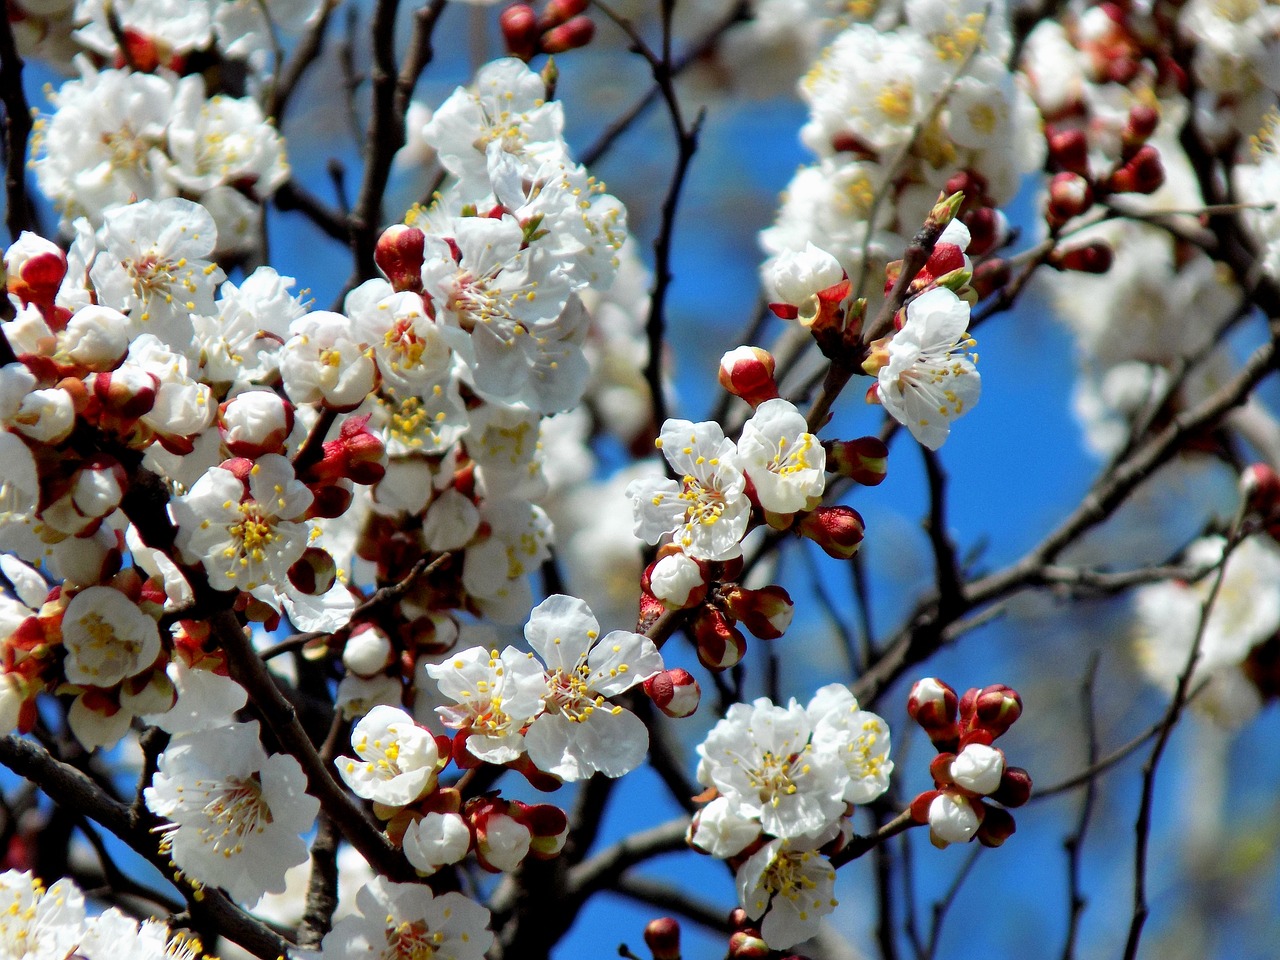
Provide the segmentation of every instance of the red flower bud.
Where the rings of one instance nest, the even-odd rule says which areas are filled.
[[[1158,107],[1150,104],[1139,104],[1131,108],[1123,135],[1123,142],[1127,155],[1131,155],[1153,134],[1159,122],[1160,114]]]
[[[1058,169],[1087,177],[1089,173],[1088,156],[1088,142],[1084,132],[1076,129],[1046,131],[1046,137],[1050,164]]]
[[[794,604],[786,590],[773,584],[757,590],[748,590],[738,585],[733,585],[724,590],[723,597],[727,610],[732,618],[742,622],[748,631],[763,641],[779,638],[790,625],[794,612]]]
[[[1014,808],[1021,806],[1029,800],[1032,790],[1032,781],[1027,771],[1019,767],[1006,767],[1002,775],[1000,784],[996,791],[990,795],[992,799],[1000,803],[1005,807]]]
[[[1114,257],[1111,247],[1103,241],[1094,241],[1084,245],[1054,252],[1047,261],[1050,265],[1061,270],[1071,270],[1086,273],[1099,274],[1106,273],[1111,267]]]
[[[738,931],[731,935],[729,942],[728,957],[732,960],[765,960],[772,955],[772,951],[759,934],[753,931]]]
[[[875,486],[882,482],[887,475],[887,465],[888,447],[878,438],[869,436],[847,441],[824,441],[823,445],[826,455],[826,470],[847,477],[862,485]]]
[[[419,229],[402,224],[394,224],[383,231],[376,244],[374,254],[375,262],[398,292],[409,291],[422,292],[421,270],[424,260],[424,233]]]
[[[499,23],[508,54],[528,62],[537,52],[539,32],[537,17],[532,7],[524,3],[517,3],[505,8],[499,17]]]
[[[662,917],[654,920],[647,924],[644,931],[644,939],[652,954],[654,960],[680,960],[681,956],[680,936],[681,931],[679,922],[672,917]]]
[[[541,16],[538,20],[538,27],[540,31],[545,32],[567,22],[585,11],[588,5],[588,0],[548,0]]]
[[[771,354],[761,348],[742,346],[728,352],[721,359],[719,371],[719,383],[729,393],[745,400],[754,408],[766,400],[779,397],[774,375],[775,361]]]
[[[990,731],[993,737],[998,737],[1008,730],[1022,713],[1022,701],[1016,691],[1002,684],[995,684],[982,689],[973,700],[973,714],[967,725],[972,728],[981,727]]]
[[[661,672],[646,680],[643,685],[645,693],[665,715],[675,718],[682,718],[692,715],[697,709],[700,698],[700,687],[695,678],[682,668],[673,668]]]
[[[1155,147],[1148,144],[1143,146],[1120,168],[1112,174],[1109,185],[1114,192],[1123,193],[1130,192],[1144,194],[1151,194],[1164,183],[1165,175],[1159,153]]]
[[[934,745],[940,749],[953,750],[958,747],[959,729],[956,721],[958,701],[956,693],[949,685],[935,678],[926,678],[916,682],[909,695],[907,707],[909,716],[913,719],[926,731]]]
[[[721,671],[731,668],[740,662],[746,650],[746,639],[740,632],[719,610],[707,607],[694,622],[694,633],[699,661],[710,670]]]
[[[1008,261],[1001,258],[992,258],[981,263],[976,266],[969,285],[974,289],[980,299],[984,299],[1009,282],[1012,275],[1012,271]]]
[[[1084,177],[1072,172],[1060,172],[1053,177],[1050,183],[1047,216],[1050,226],[1059,226],[1071,219],[1084,213],[1092,207],[1094,200],[1092,188],[1088,180]]]
[[[595,24],[588,16],[581,15],[574,17],[565,23],[543,34],[540,43],[541,51],[550,54],[561,53],[587,45],[594,36]]]
[[[976,834],[976,839],[985,846],[994,848],[1002,845],[1016,830],[1016,824],[1012,815],[1006,810],[983,804],[986,808],[985,814]]]
[[[800,534],[814,541],[829,555],[837,559],[848,559],[856,553],[864,535],[865,528],[861,515],[855,510],[843,505],[831,507],[820,507],[802,518],[797,527]]]

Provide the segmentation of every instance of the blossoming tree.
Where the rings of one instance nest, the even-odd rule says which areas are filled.
[[[593,946],[632,957],[932,956],[973,863],[937,850],[999,848],[1000,877],[1042,886],[1046,857],[1014,831],[1056,797],[1071,806],[1054,912],[1068,959],[1087,926],[1083,849],[1099,791],[1133,754],[1147,759],[1118,817],[1135,826],[1120,922],[1092,937],[1133,958],[1144,941],[1161,760],[1184,728],[1219,751],[1280,689],[1280,427],[1264,400],[1280,346],[1280,8],[1257,0],[1050,3],[961,0],[665,0],[657,5],[570,0],[492,6],[455,0],[7,0],[0,30],[8,243],[0,308],[0,764],[0,958],[547,958],[605,893],[641,905],[648,923],[589,931]],[[1023,324],[1032,307],[1058,317],[1075,342],[1074,409],[1096,467],[1072,508],[988,553],[954,527],[952,437],[1020,411],[981,400],[983,379],[1039,390],[1044,379],[980,357],[972,330]],[[718,284],[679,243],[709,124],[745,97],[772,103],[799,95],[805,157],[759,235],[758,305],[731,319],[743,332],[703,357],[676,353],[674,283]],[[913,514],[924,517],[925,576],[888,577],[898,534],[865,520],[901,474]],[[1150,686],[1148,715],[1101,730],[1095,692],[1103,679]],[[1175,488],[1186,536],[1156,536],[1134,504]],[[344,255],[345,282],[316,261],[279,273],[281,239]],[[1010,683],[1052,694],[1026,711],[1057,752],[1006,736],[1025,708]],[[310,130],[321,112],[352,130],[361,158]],[[1047,604],[1062,623],[1122,642],[1053,642]],[[611,162],[644,170],[615,195],[592,171]],[[919,876],[949,878],[926,924]],[[1007,616],[1021,653],[1002,657],[991,623]],[[688,398],[714,383],[714,414],[694,422]],[[586,147],[566,131],[592,118],[605,130]],[[977,679],[965,693],[932,675],[945,668]],[[676,853],[682,866],[658,879],[644,869]]]

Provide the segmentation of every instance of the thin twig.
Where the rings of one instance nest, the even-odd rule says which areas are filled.
[[[1242,502],[1224,545],[1222,559],[1209,593],[1201,607],[1200,618],[1184,667],[1180,674],[1171,700],[1160,723],[1151,752],[1143,768],[1142,789],[1138,814],[1134,826],[1136,837],[1134,860],[1134,906],[1124,953],[1124,960],[1135,960],[1149,909],[1146,898],[1146,868],[1151,825],[1151,811],[1154,803],[1156,774],[1166,746],[1187,702],[1190,685],[1212,609],[1221,589],[1230,555],[1242,541],[1241,532],[1247,505]]]
[[[1089,779],[1074,830],[1064,841],[1067,863],[1068,907],[1068,927],[1061,960],[1073,960],[1080,921],[1087,902],[1082,891],[1080,879],[1081,851],[1090,821],[1096,796],[1097,780]],[[1094,692],[1099,656],[1096,652],[1090,656],[1081,688],[1082,713],[1086,736],[1086,765],[1091,768],[1097,763],[1098,745]]]

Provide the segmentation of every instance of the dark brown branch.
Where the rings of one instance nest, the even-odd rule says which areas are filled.
[[[277,190],[272,199],[277,209],[285,212],[296,211],[301,213],[325,234],[334,239],[345,242],[348,238],[348,224],[340,214],[330,208],[296,181],[288,180]]]
[[[157,824],[134,825],[128,806],[109,797],[83,773],[54,758],[40,746],[16,735],[0,736],[0,762],[37,786],[56,803],[96,822],[118,837],[155,866],[182,891],[192,916],[264,960],[285,956],[291,945],[283,938],[241,910],[217,889],[201,888],[198,896],[189,883],[177,876],[168,856],[159,851],[156,835],[150,829]]]
[[[12,240],[16,241],[21,231],[35,229],[34,211],[26,191],[25,168],[28,140],[33,125],[22,84],[23,62],[17,50],[10,20],[10,4],[6,1],[0,13],[0,101],[4,109],[3,137],[5,160],[6,223]],[[6,358],[0,357],[0,362],[9,362]]]
[[[1067,863],[1068,909],[1068,927],[1061,960],[1073,960],[1080,920],[1087,903],[1082,891],[1080,880],[1080,853],[1090,822],[1096,796],[1096,779],[1089,779],[1074,830],[1064,841]],[[1081,687],[1082,712],[1085,729],[1087,750],[1086,765],[1092,767],[1097,763],[1098,745],[1094,696],[1094,686],[1100,657],[1095,653],[1090,658]]]
[[[838,868],[861,857],[874,848],[889,839],[919,824],[913,820],[909,811],[904,811],[871,834],[866,836],[854,836],[843,849],[831,857],[831,862],[834,867]]]
[[[294,707],[279,689],[241,627],[237,616],[231,610],[221,610],[212,617],[211,626],[220,646],[226,651],[232,677],[247,690],[250,698],[285,750],[300,763],[308,783],[308,792],[319,800],[322,808],[338,825],[344,835],[380,874],[401,882],[414,879],[416,874],[401,854],[338,783],[302,727]]]
[[[706,114],[705,109],[699,112],[692,124],[686,123],[675,87],[671,49],[671,1],[663,0],[661,54],[655,53],[645,42],[631,23],[598,0],[594,4],[627,35],[632,44],[632,49],[646,60],[666,106],[676,141],[677,155],[673,172],[661,210],[661,225],[654,243],[654,278],[646,327],[648,354],[644,375],[649,389],[654,428],[660,430],[667,417],[666,402],[662,376],[666,321],[666,300],[672,279],[671,256],[677,210],[691,161],[697,149],[699,136]]]
[[[717,906],[697,899],[681,889],[663,882],[634,874],[626,874],[617,879],[610,889],[629,898],[667,912],[674,913],[716,932],[727,934],[733,932],[728,920],[728,912]]]
[[[326,30],[336,5],[325,1],[316,20],[303,36],[289,60],[274,79],[267,112],[278,128],[282,128],[284,116],[291,98],[305,73],[319,58],[322,52]]]
[[[399,0],[378,0],[374,10],[371,27],[373,45],[372,106],[365,141],[364,174],[361,189],[350,219],[350,242],[355,260],[354,284],[377,275],[373,255],[382,219],[382,204],[395,154],[406,143],[405,116],[418,78],[433,57],[432,36],[436,24],[446,5],[446,0],[433,0],[415,13],[413,33],[403,66],[397,69],[394,50],[395,21]]]
[[[617,117],[581,155],[580,162],[589,167],[598,161],[613,145],[615,141],[632,127],[662,96],[662,86],[656,82],[625,111]],[[718,21],[711,26],[678,57],[671,62],[670,71],[672,77],[678,77],[692,64],[701,60],[713,51],[725,32],[734,25],[748,20],[750,13],[748,3],[738,2]]]

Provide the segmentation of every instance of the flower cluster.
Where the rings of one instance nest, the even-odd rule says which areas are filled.
[[[194,960],[205,955],[200,940],[171,930],[167,924],[153,919],[139,923],[114,906],[94,916],[87,915],[84,894],[73,881],[63,878],[47,888],[29,872],[10,870],[0,874],[0,951],[8,958],[60,958],[72,956],[86,960],[109,960],[114,957],[127,956],[136,960]]]
[[[959,700],[953,688],[934,678],[926,678],[913,685],[908,701],[908,713],[925,731],[938,752],[929,767],[936,788],[919,794],[909,806],[914,822],[929,825],[931,843],[940,848],[977,839],[988,848],[1002,845],[1017,827],[1009,810],[1029,800],[1032,784],[1026,770],[1007,765],[1003,751],[991,745],[1021,716],[1022,704],[1019,694],[1002,684],[968,690]]]
[[[440,787],[438,776],[450,761],[450,739],[433,736],[406,712],[384,704],[374,707],[353,729],[352,745],[357,757],[341,757],[336,761],[339,774],[357,796],[373,802],[374,811],[387,822],[387,833],[403,847],[406,858],[422,876],[429,875],[474,853],[480,867],[494,872],[515,870],[528,854],[544,860],[558,855],[569,830],[564,812],[551,805],[531,805],[490,795],[463,800],[457,789]],[[474,766],[477,758],[468,760],[459,752],[458,765]]]
[[[66,82],[51,97],[55,112],[40,122],[33,148],[36,155],[33,165],[40,188],[59,207],[63,229],[71,229],[77,217],[86,217],[96,228],[109,210],[137,199],[159,200],[180,195],[198,200],[215,217],[223,254],[242,253],[257,247],[262,201],[271,196],[289,176],[283,141],[254,99],[207,94],[204,78],[199,73],[179,78],[166,71],[151,73],[120,69],[96,69],[84,58],[76,60],[82,77]]]
[[[784,949],[812,936],[820,919],[834,908],[834,870],[826,856],[842,847],[852,833],[849,820],[854,805],[870,803],[887,789],[892,768],[889,728],[879,716],[861,709],[847,688],[835,684],[820,688],[805,707],[793,700],[783,707],[763,697],[750,704],[733,704],[699,747],[698,781],[708,788],[709,802],[695,817],[688,836],[694,848],[735,864],[740,903],[752,920],[761,920],[761,934],[771,948]]]
[[[1197,693],[1191,704],[1226,726],[1239,726],[1256,714],[1268,693],[1274,693],[1265,670],[1280,634],[1280,548],[1270,536],[1256,535],[1243,540],[1226,558],[1222,578],[1203,628],[1190,683]],[[1133,593],[1134,637],[1138,662],[1148,678],[1163,689],[1171,691],[1187,667],[1203,611],[1216,578],[1216,568],[1222,563],[1226,541],[1218,535],[1195,540],[1184,552],[1185,565],[1204,574],[1192,582],[1169,580],[1143,585]]]
[[[525,628],[525,638],[542,663],[510,646],[501,653],[478,646],[459,652],[427,670],[451,704],[436,708],[446,726],[458,731],[454,756],[466,764],[467,757],[494,763],[513,763],[525,754],[536,769],[565,781],[584,779],[597,772],[613,778],[627,774],[643,760],[648,744],[648,731],[634,714],[610,700],[663,671],[662,657],[651,640],[639,634],[617,630],[601,636],[599,624],[583,600],[556,594],[535,607]]]
[[[938,190],[965,192],[967,201],[961,217],[974,234],[973,254],[986,253],[1004,241],[1006,228],[997,208],[1013,198],[1021,175],[1039,168],[1043,149],[1032,105],[1003,63],[1012,44],[1005,4],[940,4],[922,1],[904,4],[905,23],[893,30],[880,30],[868,24],[851,24],[826,47],[801,82],[799,90],[810,106],[810,118],[800,135],[819,160],[799,170],[788,185],[775,225],[761,233],[761,243],[773,259],[805,251],[809,243],[832,254],[854,282],[854,296],[868,295],[866,280],[904,252],[908,238],[925,218]],[[766,286],[774,262],[765,263]]]

